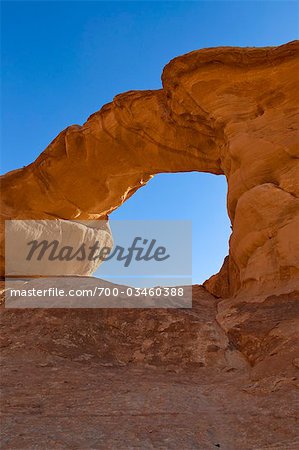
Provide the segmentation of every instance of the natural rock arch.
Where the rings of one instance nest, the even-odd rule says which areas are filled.
[[[292,289],[298,272],[298,265],[295,238],[298,225],[298,133],[295,114],[298,110],[298,42],[292,42],[283,46],[270,48],[237,48],[223,47],[196,51],[174,59],[165,67],[162,75],[163,89],[154,91],[134,91],[116,96],[113,101],[91,116],[83,126],[74,125],[61,132],[36,161],[25,168],[13,171],[2,177],[2,218],[7,219],[27,219],[60,218],[70,220],[95,220],[106,217],[154,175],[163,172],[200,171],[226,175],[228,183],[227,207],[232,226],[229,255],[220,273],[205,284],[214,294],[226,297],[237,294],[240,290],[244,293],[285,292]]]

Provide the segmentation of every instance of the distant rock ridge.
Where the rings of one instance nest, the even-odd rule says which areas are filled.
[[[62,131],[37,159],[27,167],[10,172],[2,177],[2,219],[37,219],[98,220],[106,217],[158,173],[197,171],[225,175],[228,183],[227,207],[232,226],[228,258],[219,274],[211,278],[205,287],[216,296],[228,298],[234,296],[284,294],[293,291],[298,276],[299,256],[297,233],[299,228],[298,109],[299,102],[298,85],[299,61],[298,40],[279,47],[253,48],[223,47],[199,50],[174,59],[164,69],[162,76],[163,89],[151,91],[132,91],[116,96],[114,100],[92,115],[83,126],[73,125]],[[2,272],[4,263],[3,234],[2,228]]]

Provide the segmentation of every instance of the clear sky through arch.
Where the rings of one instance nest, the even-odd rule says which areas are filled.
[[[138,220],[192,220],[192,261],[193,283],[200,284],[220,269],[224,258],[228,253],[228,242],[231,230],[230,221],[227,215],[226,208],[227,182],[224,176],[195,172],[156,175],[148,184],[139,189],[136,193],[111,215],[111,219]]]

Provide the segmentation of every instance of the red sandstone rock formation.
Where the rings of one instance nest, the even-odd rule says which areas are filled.
[[[165,68],[162,75],[163,89],[155,91],[134,91],[116,96],[113,101],[91,116],[83,126],[74,125],[61,132],[35,162],[24,168],[10,172],[2,178],[2,219],[30,219],[57,218],[79,220],[102,218],[118,207],[154,175],[161,172],[200,171],[226,175],[228,183],[228,213],[232,224],[229,257],[222,272],[207,283],[207,288],[217,295],[231,296],[239,292],[253,294],[285,293],[293,290],[298,271],[298,240],[295,235],[298,230],[298,118],[298,42],[292,42],[283,46],[270,48],[217,48],[195,51],[172,60]]]
[[[296,388],[298,384],[298,293],[295,288],[298,265],[296,245],[298,214],[298,174],[297,87],[298,44],[294,42],[277,48],[252,49],[220,48],[197,51],[175,59],[163,70],[163,90],[124,93],[95,114],[82,126],[73,126],[62,132],[33,164],[2,177],[2,219],[52,219],[79,220],[104,218],[157,173],[197,170],[226,175],[228,182],[228,210],[233,230],[230,242],[230,252],[219,274],[213,276],[201,287],[193,286],[193,308],[184,310],[115,309],[73,310],[1,309],[1,358],[3,365],[3,448],[155,448],[296,449],[299,442],[296,427]],[[100,280],[85,278],[65,278],[66,286],[94,287]],[[52,286],[53,280],[47,279],[24,282],[24,289],[34,285]]]

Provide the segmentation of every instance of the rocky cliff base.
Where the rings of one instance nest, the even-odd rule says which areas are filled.
[[[193,309],[7,309],[3,307],[1,311],[2,345],[2,411],[3,449],[33,449],[37,448],[78,449],[207,449],[220,448],[228,450],[247,449],[294,449],[299,447],[299,438],[296,434],[296,402],[299,360],[296,356],[295,348],[298,337],[298,297],[296,293],[278,297],[272,296],[259,303],[253,298],[240,303],[231,310],[226,300],[217,299],[200,286],[193,286]],[[95,278],[88,283],[98,283]]]

